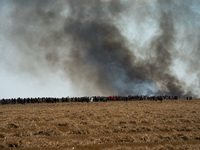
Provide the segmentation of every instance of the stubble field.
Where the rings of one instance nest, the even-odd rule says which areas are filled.
[[[112,102],[70,103],[52,103],[17,105],[0,105],[0,148],[11,149],[17,147],[17,149],[99,149],[106,149],[110,150],[121,149],[169,149],[200,149],[200,100],[196,99],[197,100],[164,100],[163,102],[147,101]]]

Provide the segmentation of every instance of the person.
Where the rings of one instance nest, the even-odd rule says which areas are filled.
[[[14,98],[14,104],[16,104],[16,98]]]
[[[161,95],[160,100],[162,103],[163,98]]]
[[[4,97],[1,102],[2,104],[3,106],[4,104]]]
[[[93,97],[92,98],[91,96],[90,101],[93,102]]]
[[[85,97],[82,97],[81,100],[82,104],[85,100]]]
[[[20,104],[23,104],[23,98],[20,98]]]

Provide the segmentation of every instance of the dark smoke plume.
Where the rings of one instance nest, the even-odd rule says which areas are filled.
[[[27,0],[14,0],[9,2],[15,5],[16,7],[10,16],[13,24],[12,29],[9,34],[9,38],[18,51],[17,52],[22,59],[19,64],[19,69],[35,76],[41,76],[46,72],[57,72],[62,71],[65,77],[70,79],[74,85],[88,95],[93,95],[97,93],[104,95],[117,94],[121,95],[138,94],[168,94],[181,95],[192,94],[191,91],[185,88],[185,83],[179,80],[177,76],[172,71],[173,61],[178,54],[176,51],[177,33],[175,24],[177,15],[176,8],[182,9],[176,2],[163,0],[157,0],[156,11],[147,14],[143,17],[142,15],[135,18],[136,22],[145,21],[147,18],[154,18],[158,23],[158,28],[155,34],[149,41],[145,48],[144,52],[145,59],[139,59],[134,51],[135,47],[130,47],[128,40],[122,33],[121,29],[124,28],[116,25],[121,18],[123,13],[128,10],[130,6],[119,0],[79,0],[55,1],[51,0],[43,1],[39,0],[35,1]],[[127,2],[133,5],[135,2]],[[159,14],[154,17],[154,13]]]
[[[174,26],[173,14],[170,10],[166,11],[161,9],[160,11],[161,15],[159,21],[159,35],[158,35],[152,39],[151,43],[150,48],[149,50],[154,52],[156,57],[152,59],[154,61],[150,61],[149,68],[148,66],[150,73],[149,71],[150,80],[151,78],[154,82],[158,82],[159,85],[160,83],[160,87],[158,93],[163,94],[183,95],[185,93],[183,88],[182,85],[185,85],[179,81],[176,76],[174,76],[171,72],[170,68],[173,62],[173,59],[171,55],[171,51],[175,49],[174,45],[176,41],[176,32]],[[163,5],[170,7],[171,1],[159,1],[158,7],[162,8],[162,4]]]
[[[112,15],[117,14],[121,10],[119,2],[115,1],[111,3],[112,9],[109,7],[108,11],[104,12],[100,1],[90,1],[90,7],[87,13],[85,10],[77,11],[77,6],[73,1],[69,6],[74,9],[72,12],[73,16],[68,18],[65,23],[65,31],[66,35],[70,36],[71,40],[72,48],[70,55],[71,60],[66,62],[66,66],[68,66],[67,70],[69,70],[72,74],[71,78],[76,81],[79,80],[79,83],[81,83],[83,79],[94,84],[94,88],[98,88],[103,93],[110,94],[108,93],[121,94],[130,94],[137,91],[134,91],[135,86],[139,83],[148,82],[152,82],[144,77],[145,76],[140,68],[134,64],[135,57],[133,53],[127,48],[126,44],[126,40],[121,34],[118,28],[116,28],[112,21],[109,17],[105,17],[107,12],[111,12]],[[86,16],[86,14],[92,14],[92,16]],[[99,12],[96,14],[94,14],[95,11]],[[86,3],[81,1],[78,3]],[[86,82],[82,84],[87,84]]]

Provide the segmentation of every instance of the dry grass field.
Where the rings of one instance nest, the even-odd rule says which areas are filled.
[[[163,102],[147,101],[112,102],[70,103],[51,103],[18,105],[0,105],[0,148],[11,149],[15,148],[20,149],[106,149],[111,150],[148,149],[163,150],[167,149],[171,150],[176,149],[200,149],[200,100],[196,99],[197,100],[164,100]]]

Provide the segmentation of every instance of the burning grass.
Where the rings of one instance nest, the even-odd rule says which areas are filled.
[[[103,102],[81,103],[70,103],[42,104],[10,105],[0,106],[0,148],[36,149],[40,148],[49,149],[47,148],[56,149],[106,149],[110,150],[119,149],[117,150],[126,149],[180,149],[200,149],[200,100],[196,99],[197,100],[180,100],[174,101],[170,100],[166,100],[162,102],[149,101],[121,102]]]

